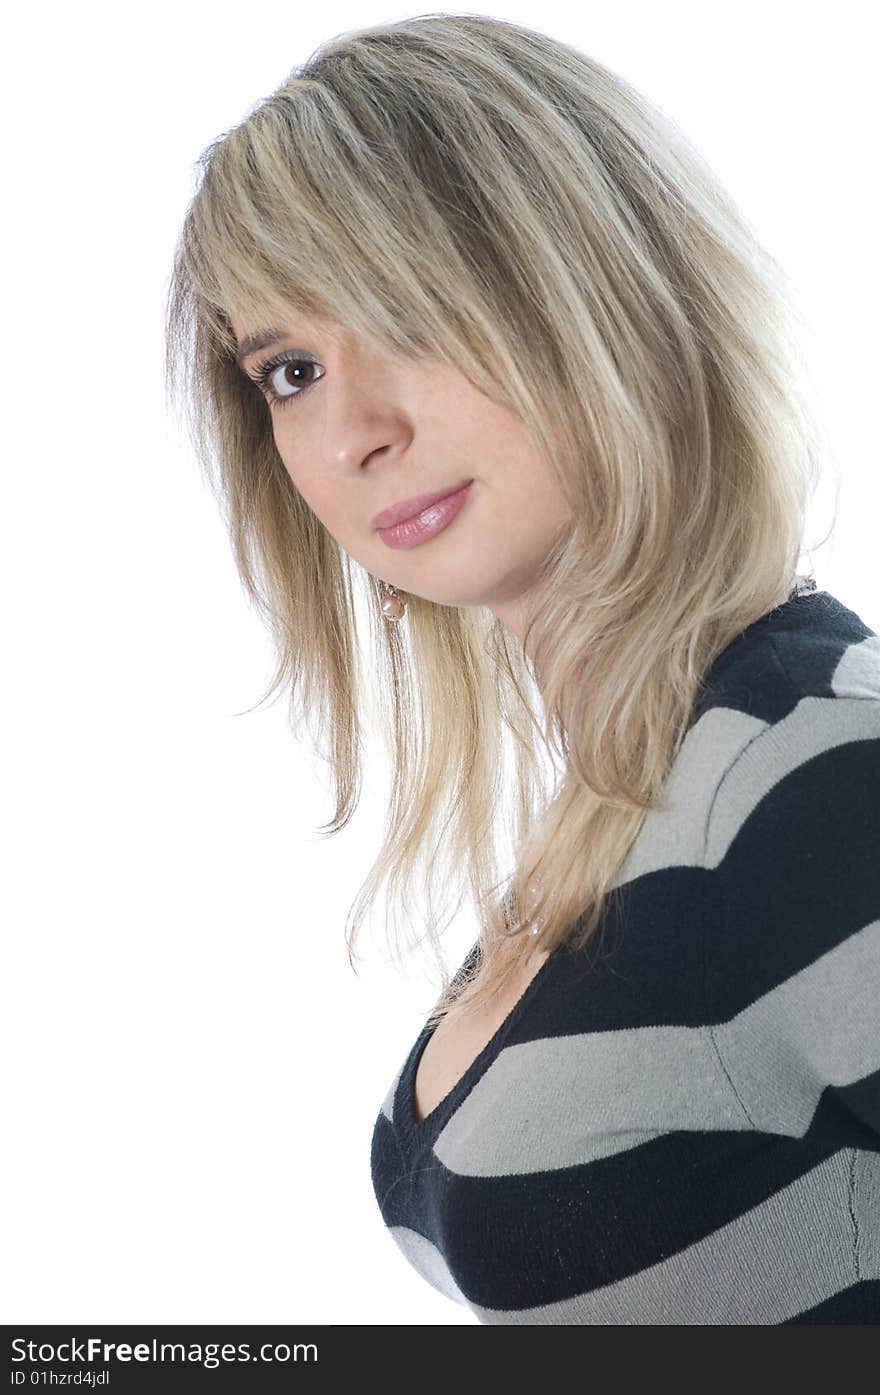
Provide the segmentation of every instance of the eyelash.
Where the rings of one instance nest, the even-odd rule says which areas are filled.
[[[317,361],[297,355],[283,354],[269,360],[259,363],[252,375],[252,379],[267,397],[271,406],[284,406],[302,397],[315,383],[300,384],[298,391],[283,395],[276,392],[270,381],[273,374],[279,367],[288,362],[299,365],[318,366]]]

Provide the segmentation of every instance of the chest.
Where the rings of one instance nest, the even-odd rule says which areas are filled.
[[[513,982],[497,994],[484,1006],[475,1011],[451,1009],[440,1021],[430,1036],[419,1061],[414,1084],[414,1100],[416,1117],[421,1122],[443,1101],[499,1030],[548,956],[544,951],[528,960]]]

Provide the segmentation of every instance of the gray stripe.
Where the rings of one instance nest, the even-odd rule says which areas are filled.
[[[731,708],[717,707],[706,712],[688,732],[666,777],[661,796],[662,804],[648,811],[638,835],[616,874],[612,885],[616,887],[651,872],[660,871],[672,866],[703,867],[705,834],[717,788],[723,775],[757,736],[767,729],[767,722]]]
[[[880,636],[871,635],[858,643],[851,644],[844,652],[834,673],[831,686],[835,694],[847,698],[880,698]]]
[[[715,1030],[715,1038],[738,1092],[758,1130],[801,1138],[809,1126],[823,1090],[828,1086],[847,1086],[880,1069],[880,923],[879,919],[855,933]],[[840,1019],[845,1004],[845,1023]]]
[[[847,743],[880,739],[880,700],[806,697],[799,702],[789,715],[769,728],[740,755],[719,786],[706,839],[705,867],[714,868],[722,861],[732,841],[750,814],[784,777],[812,758]]]
[[[431,1242],[413,1229],[402,1225],[395,1225],[388,1228],[390,1233],[400,1249],[415,1269],[434,1287],[446,1296],[460,1303],[466,1303],[464,1297],[454,1280],[439,1249]]]
[[[467,1176],[495,1176],[530,1173],[592,1162],[637,1146],[671,1130],[748,1130],[754,1127],[738,1101],[711,1041],[711,1029],[668,1026],[570,1034],[509,1045],[503,1048],[442,1129],[433,1150],[449,1170]]]
[[[798,1137],[806,1132],[826,1085],[848,1085],[880,1068],[880,922],[876,920],[722,1025],[697,1028],[665,1026],[570,1034],[504,1046],[438,1136],[433,1150],[449,1170],[468,1176],[515,1175],[592,1162],[636,1146],[667,1131],[754,1129]],[[846,1031],[840,1031],[840,1003],[847,1003]]]
[[[853,1213],[856,1232],[856,1262],[860,1278],[870,1279],[880,1277],[880,1154],[864,1150],[853,1150]]]

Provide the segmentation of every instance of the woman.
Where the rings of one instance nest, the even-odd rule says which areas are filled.
[[[404,941],[431,945],[444,990],[386,1094],[372,1137],[373,1185],[384,1222],[417,1271],[488,1324],[876,1322],[880,1299],[880,640],[856,613],[797,573],[806,512],[824,451],[809,410],[785,277],[683,136],[624,81],[582,53],[540,33],[487,17],[443,13],[352,32],[327,43],[207,152],[176,252],[168,305],[169,378],[184,377],[196,448],[222,500],[237,565],[278,646],[275,680],[323,727],[337,791],[331,833],[345,826],[358,804],[360,715],[384,722],[394,776],[382,849],[357,899],[349,945],[387,882],[386,905],[404,911]],[[451,982],[440,954],[440,890],[474,898],[481,935]],[[505,728],[514,739],[513,869],[499,876]],[[428,891],[423,927],[412,912],[416,881]]]

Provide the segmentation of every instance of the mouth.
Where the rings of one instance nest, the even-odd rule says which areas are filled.
[[[458,492],[474,481],[466,479],[446,488],[422,494],[398,501],[385,510],[375,515],[370,525],[375,529],[388,528],[412,518],[430,506]]]
[[[444,532],[466,507],[474,481],[470,480],[452,493],[435,500],[416,514],[394,525],[378,528],[377,535],[386,546],[395,550],[408,550],[417,547]]]

